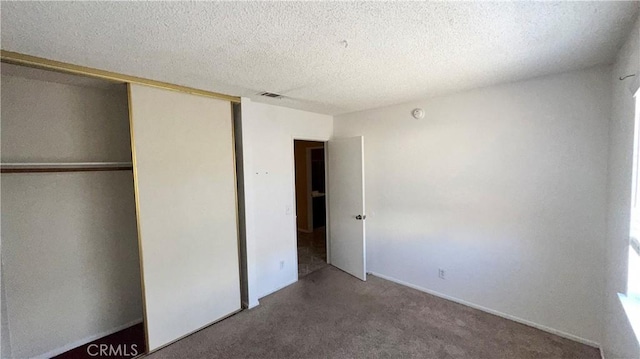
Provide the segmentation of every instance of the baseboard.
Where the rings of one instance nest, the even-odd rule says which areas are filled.
[[[92,335],[68,344],[37,356],[35,358],[50,358],[91,342],[95,340],[99,339],[143,322],[143,318],[140,318],[135,320],[97,334]]]
[[[539,324],[517,317],[488,308],[472,303],[441,293],[406,282],[389,276],[374,272],[369,272],[369,274],[418,290],[423,292],[479,310],[491,314],[523,324],[568,339],[599,349],[602,356],[602,351],[599,343],[565,332]]]
[[[298,280],[298,278],[296,278],[296,279],[276,288],[275,289],[260,296],[259,299],[263,298],[274,293],[291,285],[297,282]]]
[[[242,302],[242,308],[245,309],[252,309],[258,306],[259,304],[259,302],[257,300],[255,303],[251,304],[249,302],[243,301]]]

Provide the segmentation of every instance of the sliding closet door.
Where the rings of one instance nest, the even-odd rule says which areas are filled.
[[[240,309],[239,265],[231,103],[226,101],[138,85],[130,85],[130,109],[135,182],[147,332],[149,351],[154,350],[224,317]]]

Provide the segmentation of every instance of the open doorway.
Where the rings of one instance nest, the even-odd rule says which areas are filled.
[[[323,268],[327,265],[326,219],[325,146],[324,142],[298,140],[294,140],[295,173],[296,211],[297,239],[298,267],[298,279]]]

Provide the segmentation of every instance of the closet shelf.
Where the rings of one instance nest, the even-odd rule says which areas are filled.
[[[0,173],[35,173],[58,172],[72,172],[95,171],[115,171],[132,170],[133,167],[131,162],[72,162],[68,163],[0,163]]]

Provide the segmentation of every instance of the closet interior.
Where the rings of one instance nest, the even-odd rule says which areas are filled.
[[[1,143],[2,279],[3,357],[23,358],[30,357],[86,357],[87,344],[104,342],[118,345],[124,357],[132,357],[145,352],[145,338],[143,322],[143,307],[130,132],[128,97],[126,84],[3,63],[1,67]],[[88,349],[95,352],[98,347]]]

